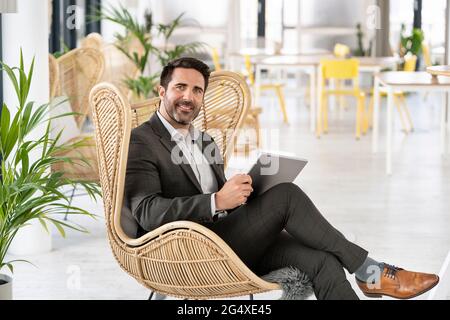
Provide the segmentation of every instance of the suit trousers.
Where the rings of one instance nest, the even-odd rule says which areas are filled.
[[[363,263],[369,253],[348,240],[324,218],[307,195],[296,185],[292,183],[283,183],[274,187],[231,212],[230,214],[214,222],[203,223],[225,241],[249,268],[259,275],[265,274],[277,269],[290,266],[298,268],[307,274],[313,282],[314,291],[317,299],[359,299],[347,279],[343,267],[352,273]]]

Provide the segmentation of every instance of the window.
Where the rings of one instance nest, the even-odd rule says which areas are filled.
[[[249,47],[256,46],[257,32],[257,26],[258,4],[258,0],[247,0],[243,1],[240,1],[241,37],[243,47]]]
[[[436,59],[442,59],[439,54],[443,55],[443,50],[445,42],[445,18],[446,0],[436,0],[432,1],[422,1],[422,29],[424,33],[425,41],[430,45],[432,57],[432,61],[436,63]],[[405,23],[406,33],[410,34],[413,25],[414,7],[414,0],[405,0],[401,1],[390,1],[390,41],[393,51],[397,52],[399,47],[401,25]]]
[[[298,51],[298,38],[297,25],[298,21],[299,5],[298,0],[284,0],[283,3],[283,36],[282,34],[283,39],[282,44],[283,42],[283,49],[287,52],[294,52]]]
[[[299,0],[266,0],[266,4],[265,39],[266,37],[265,46],[272,49],[277,43],[281,45],[285,51],[297,51],[298,38],[296,29],[298,17],[298,4]],[[258,0],[246,0],[240,2],[241,18],[241,37],[244,46],[256,46],[257,32]]]

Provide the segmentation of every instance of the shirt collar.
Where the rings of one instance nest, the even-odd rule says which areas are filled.
[[[176,129],[163,117],[159,111],[157,109],[156,113],[159,118],[171,136],[171,139],[176,142],[179,142],[184,140],[186,141],[190,141],[187,139],[191,138],[192,143],[193,142],[198,139],[200,132],[200,131],[191,124],[189,127],[189,132],[185,134],[184,134]]]

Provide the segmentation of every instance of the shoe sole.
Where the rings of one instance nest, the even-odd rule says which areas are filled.
[[[384,296],[388,296],[397,299],[406,300],[414,298],[430,290],[436,286],[439,283],[440,279],[438,275],[437,277],[437,281],[431,286],[411,296],[405,297],[399,297],[388,294],[382,293],[367,293],[363,292],[364,295],[370,298],[382,298],[383,294]]]

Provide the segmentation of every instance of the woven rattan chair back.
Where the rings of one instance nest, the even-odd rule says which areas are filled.
[[[159,293],[177,297],[197,299],[220,298],[239,296],[279,289],[279,285],[264,281],[247,268],[226,243],[210,230],[196,223],[187,221],[178,221],[166,224],[138,238],[133,238],[125,234],[120,223],[129,142],[132,125],[132,110],[127,101],[116,87],[110,84],[100,83],[91,91],[90,98],[94,124],[100,175],[108,237],[114,256],[122,268],[144,286]],[[243,87],[241,95],[246,95]]]
[[[81,47],[86,48],[93,48],[101,51],[104,44],[104,41],[102,36],[101,35],[101,34],[94,32],[90,33],[81,41]]]
[[[131,92],[129,88],[126,83],[126,80],[131,79],[135,79],[140,73],[138,69],[134,63],[122,52],[113,44],[109,43],[104,45],[102,49],[105,61],[105,69],[102,80],[108,82],[113,83],[127,98],[131,99]]]
[[[140,72],[133,61],[129,58],[120,50],[117,47],[114,43],[107,43],[100,34],[94,32],[86,36],[82,41],[81,46],[85,48],[94,48],[102,52],[104,59],[104,72],[101,81],[112,83],[130,100],[132,96],[131,91],[125,81],[129,79],[134,79],[139,76]],[[126,49],[132,56],[134,51],[138,54],[142,54],[142,50],[139,49],[138,43],[129,39],[126,47]]]
[[[59,93],[59,67],[56,58],[51,54],[49,54],[49,98],[51,99],[58,95]]]
[[[72,111],[78,113],[75,117],[78,127],[81,128],[89,112],[89,93],[95,84],[98,83],[102,76],[104,68],[104,60],[102,54],[97,49],[91,48],[76,48],[58,58],[57,61],[59,69],[59,78],[61,94],[67,96],[71,105]]]

